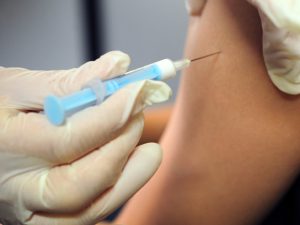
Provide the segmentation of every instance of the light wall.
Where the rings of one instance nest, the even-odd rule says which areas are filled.
[[[82,16],[80,0],[0,0],[0,65],[5,66],[17,66],[26,67],[34,69],[54,69],[69,68],[80,65],[84,60],[84,48]]]

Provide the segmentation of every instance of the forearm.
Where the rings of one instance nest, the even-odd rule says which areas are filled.
[[[251,224],[261,218],[280,197],[292,182],[299,170],[299,157],[300,101],[299,97],[291,97],[283,94],[274,87],[267,75],[261,53],[261,35],[259,19],[255,10],[243,0],[212,0],[207,3],[202,18],[196,17],[191,19],[186,55],[193,57],[221,49],[222,54],[195,64],[184,74],[178,100],[170,123],[162,141],[164,151],[164,161],[157,175],[132,201],[121,217],[120,221],[125,221],[129,224],[194,224],[217,225],[240,225]]]

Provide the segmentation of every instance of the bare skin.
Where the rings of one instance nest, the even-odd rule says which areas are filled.
[[[170,117],[172,111],[172,107],[170,106],[164,106],[166,107],[162,107],[155,109],[149,110],[144,113],[144,121],[145,119],[144,126],[144,130],[139,144],[141,144],[151,142],[158,142],[163,132]]]
[[[275,88],[268,77],[263,61],[261,50],[261,35],[260,22],[256,10],[245,1],[237,0],[209,0],[201,17],[193,17],[190,21],[186,52],[186,56],[192,58],[221,49],[222,54],[198,62],[188,69],[183,76],[179,95],[170,121],[161,143],[164,150],[164,159],[161,167],[155,176],[130,202],[119,218],[117,223],[135,225],[200,225],[241,225],[254,224],[262,218],[279,199],[295,178],[299,171],[300,159],[300,98],[286,95]]]

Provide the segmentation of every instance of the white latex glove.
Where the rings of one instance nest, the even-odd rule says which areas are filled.
[[[68,94],[78,90],[90,80],[98,76],[105,79],[111,76],[124,73],[127,69],[130,59],[126,54],[119,52],[110,52],[94,62],[87,63],[77,69],[58,71],[34,71],[18,68],[0,68],[0,214],[0,218],[15,216],[24,224],[37,225],[87,225],[97,223],[104,217],[122,204],[147,182],[159,166],[161,159],[161,150],[157,144],[147,144],[136,148],[143,128],[143,122],[142,111],[146,105],[167,100],[170,95],[170,88],[162,82],[152,82],[148,81],[130,85],[112,96],[100,105],[86,109],[70,117],[64,126],[57,127],[50,124],[43,114],[36,112],[42,109],[43,99],[51,93],[60,96]]]
[[[266,66],[271,79],[276,86],[282,91],[289,94],[300,94],[300,0],[247,0],[255,6],[256,6],[260,14],[263,30],[263,50]]]

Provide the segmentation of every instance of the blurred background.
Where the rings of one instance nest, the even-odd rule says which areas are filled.
[[[183,0],[153,0],[149,1],[131,0],[53,0],[49,1],[43,0],[28,0],[24,1],[14,0],[0,0],[0,65],[23,67],[33,69],[64,69],[76,67],[89,60],[94,60],[104,53],[111,50],[120,50],[129,54],[132,59],[131,69],[165,58],[180,59],[182,55],[187,24],[187,14],[185,10]],[[173,89],[177,89],[178,79],[169,82]]]

